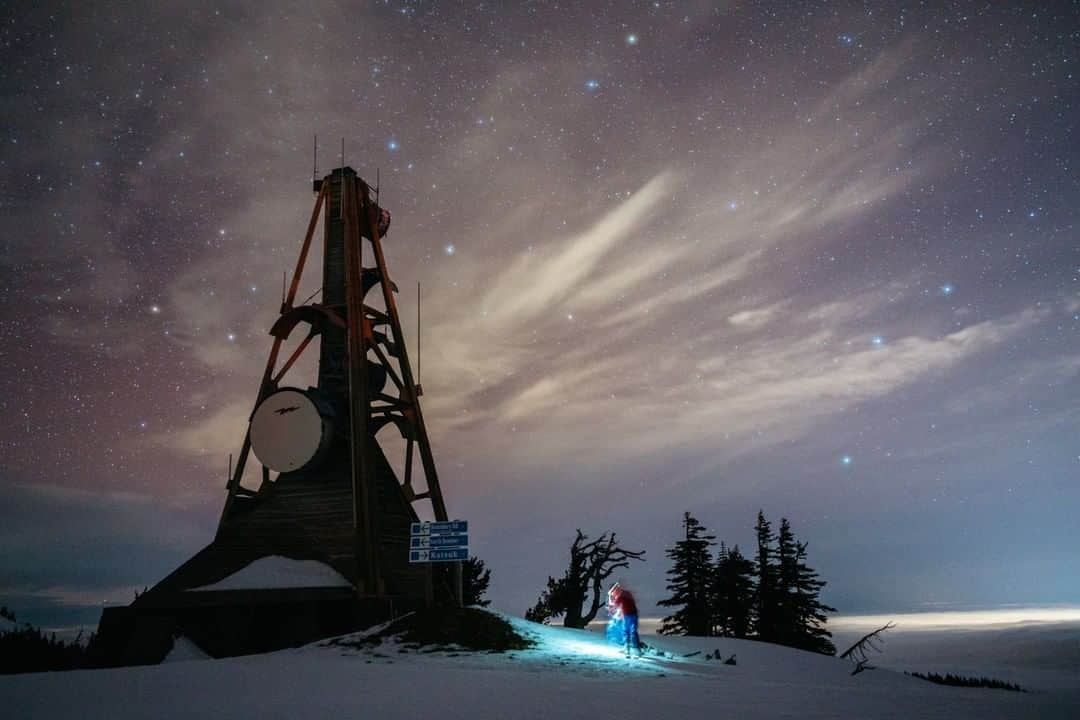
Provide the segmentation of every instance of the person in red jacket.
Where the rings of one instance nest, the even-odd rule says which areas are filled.
[[[633,595],[617,582],[608,590],[608,600],[609,612],[615,617],[621,618],[623,625],[627,658],[633,648],[639,658],[642,654],[641,645],[638,633],[638,610]]]

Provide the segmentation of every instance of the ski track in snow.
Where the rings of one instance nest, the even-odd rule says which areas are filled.
[[[647,641],[674,657],[630,659],[595,633],[540,626],[507,616],[519,631],[538,641],[533,649],[495,654],[407,648],[391,640],[374,647],[351,647],[324,641],[301,648],[262,655],[144,667],[0,677],[0,698],[8,718],[306,718],[310,717],[471,719],[486,718],[618,718],[622,720],[716,718],[898,718],[909,719],[1080,718],[1080,689],[1015,693],[997,690],[943,687],[881,668],[852,677],[848,661],[757,642],[719,638],[646,637]],[[718,649],[723,657],[736,654],[736,667],[703,657]],[[340,638],[341,642],[356,641],[366,632]]]

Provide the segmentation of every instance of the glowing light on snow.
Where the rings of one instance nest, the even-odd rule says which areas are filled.
[[[596,642],[590,642],[559,638],[548,642],[550,648],[558,652],[566,652],[581,656],[589,656],[601,658],[624,658],[624,652],[621,648]]]

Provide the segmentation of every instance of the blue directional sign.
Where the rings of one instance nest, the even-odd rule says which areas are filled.
[[[458,520],[453,521],[421,522],[411,524],[411,535],[435,535],[458,534],[464,534],[468,532],[468,521]]]
[[[468,535],[425,535],[423,536],[412,536],[410,539],[410,547],[413,549],[421,549],[451,547],[468,547]]]
[[[458,562],[467,560],[469,555],[468,540],[468,521],[456,520],[455,521],[421,522],[411,524],[409,560],[411,563],[430,562]]]
[[[432,549],[418,549],[410,550],[410,557],[409,559],[411,563],[425,562],[456,562],[468,560],[468,547],[460,548]]]

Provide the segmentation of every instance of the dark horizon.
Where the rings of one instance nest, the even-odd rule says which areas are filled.
[[[221,507],[228,453],[237,453],[267,351],[283,271],[291,270],[311,210],[312,134],[320,135],[320,173],[344,160],[379,189],[394,221],[384,243],[411,349],[416,346],[416,285],[423,286],[423,405],[451,516],[470,520],[474,551],[493,569],[492,606],[521,614],[561,566],[575,529],[614,532],[648,558],[624,574],[649,614],[664,595],[665,549],[677,539],[686,509],[725,542],[751,549],[756,511],[789,519],[827,585],[821,599],[848,614],[909,611],[933,606],[1080,605],[1078,403],[1080,396],[1080,262],[1076,68],[1080,13],[1075,3],[901,9],[897,5],[591,4],[587,7],[374,5],[348,13],[331,4],[241,3],[225,8],[166,1],[141,14],[122,8],[14,3],[0,13],[0,67],[5,135],[0,155],[2,407],[0,443],[0,603],[42,626],[93,623],[101,603],[125,604],[211,540]],[[318,290],[309,276],[298,297]]]

